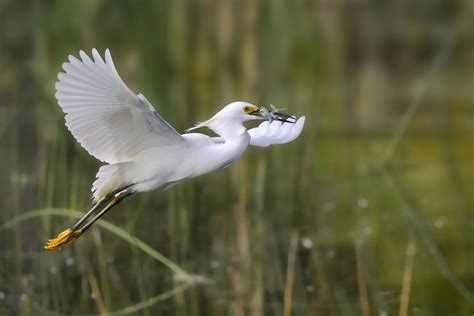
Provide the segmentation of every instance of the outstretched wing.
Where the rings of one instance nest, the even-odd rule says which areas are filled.
[[[147,148],[173,145],[184,142],[183,137],[156,112],[153,107],[143,95],[133,93],[120,78],[114,66],[109,50],[105,50],[105,62],[95,48],[92,50],[93,60],[84,52],[80,51],[81,60],[69,55],[69,61],[61,65],[66,73],[59,73],[56,85],[56,97],[60,106],[65,114],[66,125],[78,142],[92,155],[103,162],[114,163],[129,161]]]
[[[287,122],[283,123],[275,120],[271,122],[267,121],[262,122],[258,127],[253,128],[247,131],[251,135],[250,145],[262,147],[266,147],[273,144],[281,144],[290,142],[297,138],[300,134],[303,128],[305,120],[305,116],[302,116],[294,123]]]

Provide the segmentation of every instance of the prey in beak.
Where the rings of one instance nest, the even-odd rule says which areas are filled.
[[[265,119],[269,120],[270,122],[274,120],[275,120],[287,123],[293,123],[293,125],[296,121],[296,117],[277,112],[284,109],[278,109],[276,108],[272,105],[270,105],[270,110],[264,107],[263,106],[258,109],[259,115],[257,114],[253,114],[260,116]]]

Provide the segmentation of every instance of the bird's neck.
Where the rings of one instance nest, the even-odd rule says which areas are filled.
[[[236,121],[231,119],[220,119],[218,120],[210,120],[206,125],[217,134],[221,136],[224,140],[229,141],[245,136],[246,136],[246,129],[241,122]]]

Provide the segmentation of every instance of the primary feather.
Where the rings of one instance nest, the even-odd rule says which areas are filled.
[[[271,122],[267,121],[262,122],[258,127],[253,128],[247,131],[251,135],[250,145],[262,147],[266,147],[275,144],[282,144],[287,143],[292,141],[298,137],[302,131],[304,124],[305,120],[305,116],[301,116],[295,123],[287,122],[283,123],[275,120]]]
[[[105,62],[94,48],[93,52],[94,62],[82,50],[80,54],[82,61],[73,56],[69,56],[69,61],[63,64],[64,73],[58,75],[59,80],[56,84],[56,97],[61,108],[66,114],[66,125],[78,142],[92,155],[101,161],[113,164],[132,160],[141,152],[147,148],[165,146],[179,143],[184,141],[181,135],[174,130],[155,110],[142,94],[137,95],[130,91],[119,76],[114,66],[109,50],[105,51]]]

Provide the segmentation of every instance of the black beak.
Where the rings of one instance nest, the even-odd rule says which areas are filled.
[[[272,112],[272,118],[273,120],[277,120],[282,122],[286,122],[293,123],[293,125],[296,121],[297,120],[293,117],[282,113],[276,112]]]
[[[251,115],[258,116],[262,116],[262,114],[258,109],[249,113]]]

